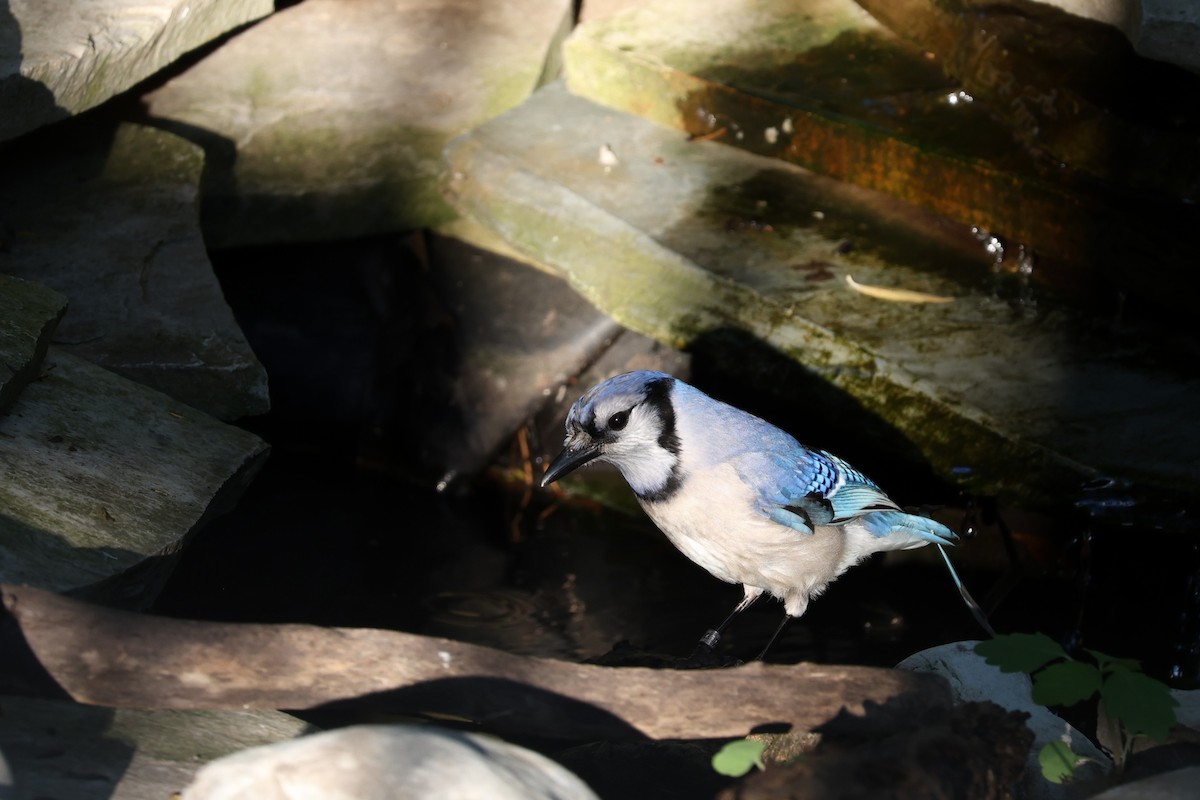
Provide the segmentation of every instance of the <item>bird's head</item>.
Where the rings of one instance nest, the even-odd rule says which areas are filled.
[[[676,485],[680,450],[671,395],[675,379],[662,372],[636,371],[615,376],[593,387],[574,404],[567,416],[564,449],[552,462],[542,481],[543,487],[592,461],[605,461],[617,467],[638,496],[647,499],[661,497]]]

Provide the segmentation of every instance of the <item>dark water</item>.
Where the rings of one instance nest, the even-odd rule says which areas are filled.
[[[234,511],[214,521],[192,542],[154,611],[203,619],[392,628],[483,644],[518,653],[578,660],[600,656],[623,639],[651,652],[685,657],[703,631],[721,620],[741,596],[740,588],[720,583],[676,552],[641,514],[607,510],[509,480],[528,465],[516,445],[495,455],[493,469],[438,491],[423,460],[428,398],[437,395],[440,319],[412,250],[401,240],[385,239],[337,245],[218,254],[215,259],[228,299],[270,375],[274,409],[267,417],[242,422],[272,442],[272,457]],[[1044,631],[1065,643],[1141,659],[1151,673],[1180,687],[1196,686],[1200,661],[1200,546],[1187,513],[1169,504],[1158,507],[1137,496],[1136,487],[1105,484],[1063,499],[1062,508],[1032,513],[965,496],[913,464],[889,462],[870,440],[831,425],[827,445],[861,466],[902,503],[940,506],[937,516],[967,536],[951,556],[999,631]],[[841,577],[778,642],[769,660],[889,665],[924,647],[983,636],[960,601],[933,548],[875,558]],[[721,647],[741,659],[755,655],[781,619],[781,605],[763,599],[733,625]],[[696,355],[694,378],[736,402],[748,389]],[[557,451],[558,435],[548,411],[524,432],[534,460]],[[785,421],[773,408],[754,408],[770,418]]]

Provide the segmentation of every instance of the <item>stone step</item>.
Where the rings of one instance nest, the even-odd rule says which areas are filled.
[[[38,284],[0,274],[0,416],[6,412],[26,385],[37,376],[52,336],[67,307],[66,298],[54,291]]]
[[[711,142],[691,142],[677,132],[572,95],[561,85],[551,85],[517,109],[454,141],[448,149],[447,193],[459,210],[564,277],[589,301],[627,327],[680,349],[724,342],[733,360],[749,361],[755,350],[799,364],[821,380],[790,400],[812,418],[863,415],[883,420],[940,473],[983,491],[1059,501],[1098,470],[1163,484],[1186,487],[1200,478],[1200,434],[1189,418],[1200,402],[1200,385],[1165,368],[1154,343],[1118,353],[1086,334],[1091,325],[1058,308],[1029,311],[996,295],[997,284],[968,236],[892,199],[810,173],[791,165]],[[849,282],[920,292],[952,302],[892,302],[855,291]],[[834,443],[794,429],[803,441],[837,450]]]
[[[162,394],[52,347],[42,370],[42,378],[29,384],[0,422],[0,578],[117,605],[142,608],[152,600],[170,572],[174,556],[190,535],[211,517],[228,510],[265,459],[268,447],[259,437],[230,426]]]
[[[209,261],[198,224],[198,189],[205,160],[201,149],[172,134],[144,126],[99,122],[46,132],[35,141],[24,140],[0,155],[0,218],[11,234],[5,247],[0,247],[0,271],[42,283],[67,296],[71,310],[57,329],[55,341],[62,348],[226,420],[265,413],[269,407],[266,375],[228,307]]]
[[[1123,44],[1127,58],[1139,63],[1115,29],[1078,19],[1079,28],[1027,39],[1055,49],[1055,54],[1028,54],[989,31],[972,38],[976,11],[964,11],[953,29],[954,15],[925,0],[910,0],[901,11],[879,2],[890,23],[927,31],[908,6],[928,6],[940,26],[923,47],[901,40],[852,0],[806,2],[801,13],[790,0],[716,0],[698,14],[687,0],[654,0],[578,27],[564,45],[565,78],[573,93],[681,130],[886,193],[994,235],[1037,256],[1033,279],[1078,295],[1106,290],[1112,282],[1165,306],[1187,307],[1177,284],[1192,279],[1190,231],[1200,222],[1197,206],[1176,201],[1200,187],[1194,138],[1159,131],[1149,122],[1122,120],[1093,108],[1088,91],[1078,88],[1054,56],[1082,71],[1095,57],[1083,34],[1099,30]],[[1179,116],[1192,119],[1200,82],[1184,74]],[[934,52],[961,46],[973,72],[954,76],[957,52]],[[1103,145],[1110,139],[1122,141],[1123,155],[1104,160]],[[1040,130],[1056,126],[1052,142],[1036,139]],[[1078,153],[1078,169],[1066,168],[1062,161]],[[1011,258],[1002,266],[1014,270],[1029,267]],[[962,91],[964,77],[981,98]],[[1059,153],[1058,159],[1034,155],[1034,150]],[[1141,181],[1134,197],[1123,187]]]
[[[0,9],[0,125],[0,141],[13,138],[48,123],[85,111],[146,79],[182,55],[246,23],[272,13],[273,0],[221,0],[199,3],[188,0],[57,0],[53,2],[6,2]]]
[[[204,225],[210,246],[223,247],[263,243],[326,240],[432,226],[453,216],[436,189],[441,148],[451,137],[523,101],[555,66],[559,43],[570,27],[572,3],[567,0],[520,0],[500,4],[483,0],[310,0],[282,10],[234,39],[144,99],[152,116],[206,148],[210,162],[204,190]]]

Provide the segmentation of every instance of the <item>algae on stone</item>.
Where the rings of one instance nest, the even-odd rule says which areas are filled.
[[[1193,454],[1200,446],[1188,422],[1200,385],[1146,364],[1136,352],[1118,358],[1080,334],[1087,327],[1064,310],[1049,310],[1035,317],[995,296],[996,278],[982,254],[970,248],[968,235],[890,199],[712,142],[688,142],[682,135],[570,95],[560,86],[550,86],[519,108],[456,140],[448,150],[448,193],[457,207],[528,255],[559,271],[584,297],[629,328],[676,347],[693,347],[717,334],[738,333],[799,364],[842,394],[843,411],[866,412],[892,426],[941,474],[983,491],[1059,499],[1101,469],[1176,489],[1200,478]],[[848,275],[863,283],[908,288],[957,298],[941,306],[887,303],[853,292],[844,280]],[[601,145],[615,153],[619,163],[606,169],[596,158]]]

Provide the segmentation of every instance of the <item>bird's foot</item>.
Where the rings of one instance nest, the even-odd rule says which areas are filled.
[[[715,649],[721,638],[721,634],[715,629],[708,629],[700,639],[697,647],[697,651],[704,650],[710,652]]]

